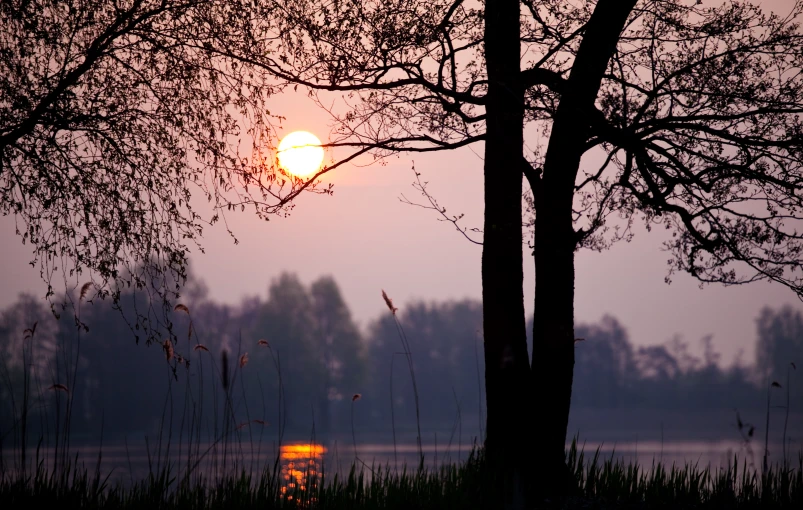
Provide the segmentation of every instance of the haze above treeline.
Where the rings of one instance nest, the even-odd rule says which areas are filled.
[[[0,398],[2,430],[10,429],[23,394],[23,352],[28,365],[36,418],[29,421],[44,426],[69,393],[51,387],[75,379],[72,430],[79,437],[96,437],[102,425],[106,437],[139,436],[160,431],[167,408],[172,410],[172,420],[194,413],[212,418],[223,402],[221,351],[228,351],[229,388],[238,422],[265,421],[268,435],[275,435],[283,423],[287,434],[308,435],[312,424],[318,437],[348,433],[353,424],[366,437],[385,437],[394,426],[402,434],[415,430],[415,398],[403,342],[409,345],[418,392],[422,428],[448,430],[460,423],[468,437],[482,433],[484,398],[481,302],[471,300],[414,303],[399,309],[395,318],[389,309],[362,330],[355,323],[335,280],[325,275],[306,287],[294,274],[285,273],[270,283],[267,299],[253,298],[235,306],[216,303],[200,280],[191,279],[180,302],[188,307],[170,313],[177,339],[171,353],[160,344],[135,343],[134,333],[108,300],[92,299],[91,295],[81,302],[80,317],[89,330],[78,332],[72,313],[64,313],[58,322],[40,298],[25,294],[0,313]],[[572,402],[573,414],[597,411],[644,414],[696,412],[731,416],[736,409],[744,416],[764,412],[769,381],[779,381],[784,390],[775,389],[775,403],[783,402],[788,385],[793,413],[803,406],[803,318],[799,310],[765,308],[756,319],[755,364],[723,364],[709,337],[698,339],[704,356],[691,355],[691,345],[676,337],[662,344],[644,346],[628,336],[627,327],[612,316],[577,327],[575,378]],[[122,310],[130,315],[145,302],[131,293],[122,295]],[[73,373],[73,359],[79,359],[77,372]],[[23,333],[37,324],[33,335]]]

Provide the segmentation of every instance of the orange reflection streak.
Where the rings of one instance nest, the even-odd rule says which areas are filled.
[[[327,449],[323,446],[318,444],[290,444],[281,446],[281,450],[280,451],[283,459],[285,455],[300,454],[304,454],[309,457],[314,456],[319,457],[325,453]]]
[[[322,457],[326,453],[326,449],[323,445],[310,443],[284,444],[280,449],[281,471],[282,486],[281,490],[282,494],[287,494],[288,499],[292,499],[292,495],[286,493],[297,491],[301,492],[315,488],[316,482],[315,478],[321,467]]]

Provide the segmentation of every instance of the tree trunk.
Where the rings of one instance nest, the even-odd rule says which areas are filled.
[[[534,313],[532,367],[533,398],[536,414],[545,417],[538,429],[540,446],[537,464],[537,490],[543,497],[555,497],[561,495],[567,481],[564,460],[564,449],[567,431],[573,380],[574,356],[574,231],[572,225],[571,202],[573,189],[569,187],[570,193],[554,194],[546,193],[542,200],[542,208],[537,212],[534,245],[534,256],[536,268],[536,291]],[[545,173],[544,188],[549,190],[554,185]],[[570,162],[565,162],[564,169],[571,169]],[[571,159],[569,150],[562,159]]]
[[[635,0],[599,0],[589,21],[556,113],[545,158],[540,194],[536,203],[535,243],[536,288],[532,361],[534,406],[537,414],[548,417],[539,427],[539,455],[536,484],[540,494],[547,497],[561,496],[568,487],[568,473],[564,463],[574,366],[574,256],[577,240],[573,225],[573,204],[575,180],[594,111],[601,80]]]
[[[523,147],[523,95],[518,87],[520,69],[519,0],[499,0],[485,3],[485,46],[488,80],[484,175],[485,207],[482,267],[484,348],[486,365],[487,430],[486,453],[492,472],[502,476],[506,507],[523,507],[523,491],[528,478],[525,471],[532,461],[526,451],[530,435],[522,393],[528,391],[529,367],[527,354],[523,294],[522,220],[522,176],[520,163]]]

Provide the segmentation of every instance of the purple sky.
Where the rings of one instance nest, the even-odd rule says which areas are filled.
[[[241,242],[236,247],[220,223],[205,233],[206,254],[192,256],[194,271],[206,281],[214,300],[235,304],[244,296],[267,296],[268,283],[283,270],[295,272],[306,283],[329,273],[336,278],[355,317],[363,325],[385,310],[379,291],[384,288],[400,308],[413,299],[439,300],[481,296],[480,267],[481,247],[468,242],[447,223],[438,221],[436,213],[401,203],[398,198],[402,193],[411,199],[417,198],[412,182],[412,161],[430,184],[430,190],[449,211],[466,213],[465,226],[482,227],[482,163],[469,149],[425,156],[402,155],[385,166],[349,167],[336,170],[330,178],[335,184],[334,196],[303,195],[290,217],[263,222],[243,212],[229,216],[229,223]],[[659,250],[663,232],[647,233],[638,227],[635,239],[602,253],[583,251],[577,256],[576,315],[578,322],[598,321],[606,312],[615,316],[627,327],[635,344],[663,342],[678,333],[696,349],[701,336],[713,333],[715,345],[724,353],[724,361],[729,362],[740,348],[745,349],[745,361],[752,360],[756,316],[763,305],[777,307],[786,303],[803,308],[791,291],[777,284],[757,283],[740,287],[708,286],[701,291],[692,277],[677,275],[671,285],[664,284],[667,255]],[[0,308],[9,305],[20,291],[45,292],[37,271],[29,266],[30,250],[14,235],[13,220],[3,217],[0,221],[3,266],[0,275]],[[533,300],[531,259],[525,257],[525,304],[530,314]],[[323,130],[299,123],[289,128],[305,127],[325,137]]]
[[[236,305],[243,297],[258,295],[265,299],[269,282],[284,270],[297,273],[305,283],[327,274],[335,277],[353,314],[362,326],[385,310],[379,291],[383,288],[401,309],[413,299],[438,300],[480,297],[480,246],[471,244],[433,212],[400,203],[401,193],[414,200],[420,198],[412,187],[412,163],[430,185],[430,190],[448,212],[465,213],[464,226],[482,228],[482,217],[482,145],[475,147],[446,153],[402,155],[387,161],[388,165],[346,166],[333,171],[327,180],[335,183],[334,196],[303,195],[289,218],[275,218],[265,223],[246,213],[231,214],[227,220],[241,242],[236,247],[221,224],[207,230],[204,240],[205,255],[195,254],[192,258],[195,273],[207,283],[212,299]],[[708,286],[701,290],[690,276],[676,274],[671,285],[664,284],[667,254],[659,249],[664,231],[648,233],[639,225],[635,239],[602,253],[582,251],[577,256],[576,321],[593,323],[609,312],[623,322],[635,344],[660,343],[679,333],[697,353],[700,337],[711,333],[727,364],[743,348],[745,362],[752,361],[756,318],[762,306],[778,307],[788,303],[800,310],[803,306],[790,290],[777,284],[758,283],[737,287]],[[14,233],[13,218],[0,217],[2,267],[0,271],[0,308],[10,305],[23,290],[45,295],[38,271],[30,266],[31,252]],[[309,130],[325,141],[328,130],[326,116],[299,93],[276,97],[272,113],[286,116],[283,134],[299,129]],[[525,257],[525,306],[531,314],[533,270],[530,257]],[[778,0],[764,4],[773,7],[791,5],[791,0]]]

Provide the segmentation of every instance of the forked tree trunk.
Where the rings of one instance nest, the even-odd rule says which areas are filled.
[[[500,475],[508,507],[519,507],[524,504],[523,491],[529,478],[525,470],[531,462],[525,448],[530,437],[530,424],[526,421],[529,383],[529,365],[527,356],[523,293],[522,218],[522,176],[520,162],[523,146],[523,96],[519,89],[519,0],[498,0],[485,3],[485,46],[488,77],[486,136],[484,172],[485,208],[482,266],[484,350],[486,363],[487,430],[486,445],[487,458],[494,472]]]
[[[573,380],[574,354],[574,255],[577,244],[572,211],[575,181],[583,151],[582,147],[588,138],[601,80],[635,0],[599,0],[586,28],[555,116],[545,158],[541,188],[536,206],[534,249],[536,276],[532,364],[532,405],[537,413],[547,417],[537,429],[541,436],[535,483],[540,494],[547,497],[562,495],[568,484],[564,456]]]
[[[547,496],[563,494],[565,470],[564,455],[572,387],[574,356],[574,252],[577,244],[572,222],[574,184],[595,101],[606,66],[615,49],[617,40],[635,0],[599,0],[587,25],[554,120],[544,167],[541,198],[536,205],[535,261],[536,265],[536,297],[532,372],[527,357],[523,299],[522,216],[522,171],[524,93],[520,81],[520,0],[497,0],[485,3],[485,56],[487,72],[485,159],[484,165],[485,213],[482,264],[484,339],[486,370],[487,425],[486,452],[491,469],[501,476],[505,507],[523,507],[530,487]],[[528,421],[534,413],[538,423]]]

